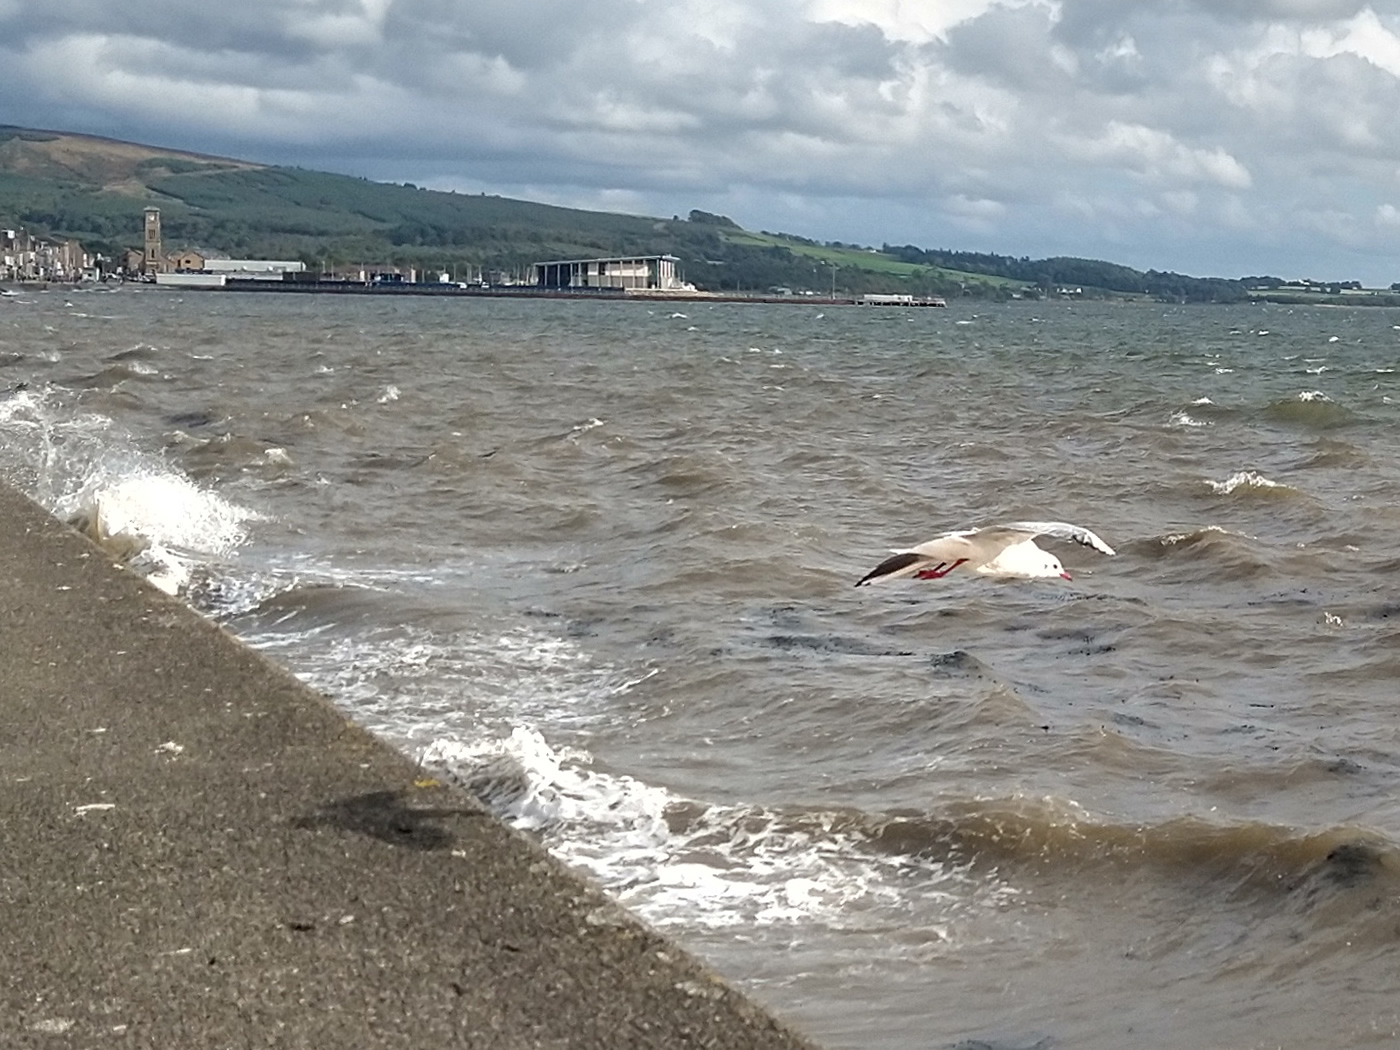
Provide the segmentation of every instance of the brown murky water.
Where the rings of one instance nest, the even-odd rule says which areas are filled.
[[[1393,1044],[1400,1029],[1400,695],[1399,312],[1020,304],[940,310],[378,299],[23,290],[0,300],[0,471],[60,514],[99,523],[129,558],[306,678],[397,745],[454,771],[493,805],[828,1047],[1346,1047]],[[1091,526],[1119,551],[1060,550],[1074,581],[1008,582],[966,577],[851,587],[886,551],[947,529],[1030,517]]]

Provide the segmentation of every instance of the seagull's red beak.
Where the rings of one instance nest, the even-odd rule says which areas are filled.
[[[1071,580],[1073,579],[1071,575],[1068,571],[1062,571],[1060,574],[1061,577],[1067,580]]]

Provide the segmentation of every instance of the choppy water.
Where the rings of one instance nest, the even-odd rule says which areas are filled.
[[[321,689],[397,746],[450,770],[491,804],[829,1048],[1349,1047],[1393,1043],[1400,1028],[1400,507],[1400,311],[1020,304],[927,310],[190,295],[130,289],[0,297],[0,473]],[[888,550],[955,527],[1023,518],[1069,520],[1097,530],[1120,554],[1060,549],[1074,582],[1001,582],[972,577],[851,587]]]

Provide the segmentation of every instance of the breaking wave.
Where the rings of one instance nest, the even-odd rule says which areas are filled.
[[[1322,429],[1346,425],[1354,420],[1354,414],[1344,406],[1335,402],[1321,391],[1302,391],[1294,397],[1271,402],[1263,409],[1262,416],[1272,422],[1301,426],[1309,428]]]
[[[105,415],[78,411],[64,400],[62,388],[18,391],[0,404],[0,424],[6,428],[3,469],[56,517],[65,520],[108,549],[114,556],[170,594],[183,593],[200,570],[230,557],[248,538],[247,526],[259,515],[202,486],[160,458],[138,450]]]
[[[423,764],[466,789],[497,815],[517,827],[539,834],[552,852],[597,880],[653,923],[733,927],[814,921],[833,928],[850,929],[890,922],[889,911],[915,890],[943,916],[943,936],[956,941],[956,922],[978,908],[1003,907],[1019,896],[1023,877],[1078,879],[1092,871],[1147,869],[1194,882],[1213,882],[1221,894],[1306,894],[1311,898],[1364,885],[1370,894],[1400,891],[1400,849],[1375,833],[1345,827],[1308,831],[1256,822],[1218,823],[1187,816],[1148,826],[1114,823],[1061,798],[953,799],[931,812],[870,813],[849,809],[812,809],[706,804],[626,776],[594,768],[594,758],[583,749],[551,748],[537,731],[517,726],[508,737],[467,744],[438,739],[422,755]]]
[[[1297,495],[1299,491],[1289,486],[1272,480],[1254,471],[1240,471],[1221,481],[1211,481],[1207,482],[1213,492],[1218,495],[1245,494],[1260,496],[1284,496]]]

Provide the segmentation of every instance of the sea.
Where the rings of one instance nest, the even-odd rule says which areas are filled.
[[[388,743],[450,779],[828,1050],[1393,1047],[1400,1039],[1400,314],[1389,309],[952,300],[946,309],[787,304],[239,294],[128,287],[13,289],[0,296],[0,476],[108,546],[113,555],[282,665]],[[1096,531],[1117,555],[1044,539],[1073,579],[1001,580],[970,574],[852,586],[890,552],[951,530],[1018,520],[1070,522]]]

